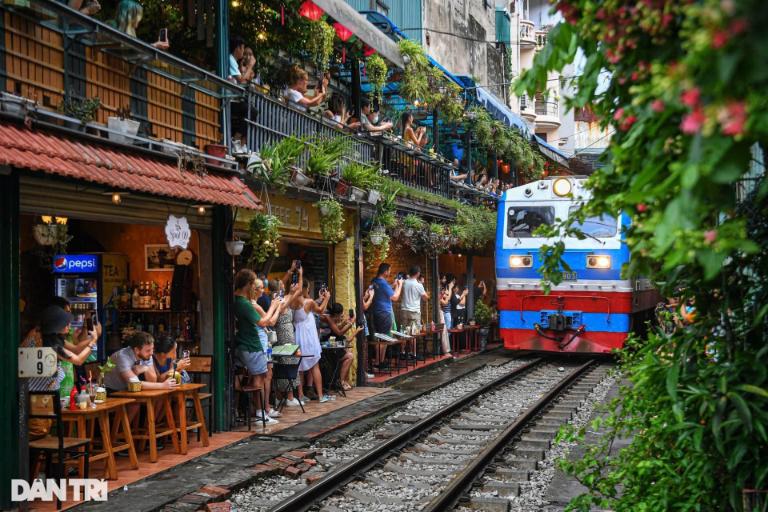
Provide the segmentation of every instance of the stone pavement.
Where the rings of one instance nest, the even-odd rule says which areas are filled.
[[[69,510],[107,512],[129,510],[133,512],[158,510],[162,508],[169,511],[192,511],[204,506],[208,502],[220,500],[228,493],[251,484],[263,471],[263,463],[290,451],[308,447],[310,440],[332,432],[334,436],[342,437],[352,430],[363,428],[402,403],[449,383],[487,364],[499,364],[510,358],[495,350],[462,359],[437,368],[431,368],[423,374],[410,376],[397,385],[395,389],[301,423],[270,436],[256,435],[236,444],[225,447],[137,482],[126,489],[111,492],[108,501],[84,503]]]

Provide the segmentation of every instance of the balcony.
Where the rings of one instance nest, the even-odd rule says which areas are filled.
[[[519,97],[519,109],[522,116],[527,122],[531,123],[535,121],[537,117],[536,112],[534,108],[534,102],[530,100],[526,94]]]
[[[536,119],[536,129],[542,131],[546,132],[555,130],[560,127],[561,123],[559,116],[559,107],[558,102],[552,101],[546,101],[543,99],[537,99],[535,107]]]
[[[548,30],[535,30],[535,41],[536,51],[540,51],[546,46],[547,42],[548,34]]]
[[[537,43],[535,33],[535,26],[533,21],[521,19],[520,22],[520,27],[519,42],[521,50],[529,50],[535,48]]]

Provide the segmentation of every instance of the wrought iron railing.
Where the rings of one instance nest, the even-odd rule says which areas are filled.
[[[450,168],[438,161],[429,158],[421,153],[387,141],[381,141],[380,146],[380,161],[383,169],[392,178],[414,188],[437,194],[446,198],[450,198]]]
[[[541,50],[547,44],[548,32],[547,30],[537,30],[535,33],[536,46],[537,50]]]
[[[350,149],[344,158],[363,163],[370,163],[375,160],[376,156],[374,144],[345,132],[331,125],[331,122],[301,111],[275,99],[263,95],[259,93],[251,93],[247,102],[239,105],[234,104],[233,118],[237,123],[237,116],[234,112],[240,110],[239,114],[245,116],[247,128],[247,142],[248,148],[254,151],[258,151],[264,146],[278,141],[290,135],[301,137],[326,136],[331,137],[339,136],[346,137],[350,143]]]
[[[558,117],[559,107],[557,102],[554,102],[537,100],[535,106],[535,111],[537,115],[543,115],[555,117]]]
[[[527,110],[532,110],[532,105],[528,98],[527,94],[522,94],[519,98],[519,106],[520,112],[529,111]]]
[[[531,42],[535,41],[535,33],[534,22],[527,20],[520,20],[520,37],[521,41]]]

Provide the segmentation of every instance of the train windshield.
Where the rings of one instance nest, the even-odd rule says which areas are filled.
[[[513,206],[508,209],[507,232],[507,237],[528,238],[535,238],[539,236],[533,234],[536,229],[542,225],[552,225],[554,221],[555,215],[554,207],[550,206],[530,206],[526,207],[520,206]]]
[[[617,218],[609,215],[604,214],[597,216],[591,216],[586,218],[583,223],[575,222],[571,225],[588,235],[600,238],[612,237],[616,235],[617,229]],[[582,206],[576,205],[569,208],[569,215],[579,210]]]

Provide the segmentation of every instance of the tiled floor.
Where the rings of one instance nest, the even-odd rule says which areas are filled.
[[[330,394],[337,396],[335,400],[329,401],[321,404],[316,401],[309,401],[304,407],[305,411],[303,414],[300,407],[284,407],[282,410],[282,415],[279,419],[279,424],[262,428],[262,424],[252,420],[252,429],[260,434],[273,434],[305,421],[331,412],[373,396],[386,392],[387,388],[375,387],[358,387],[346,392],[346,398],[335,392]],[[247,430],[247,426],[241,426],[234,429],[238,431]]]
[[[140,480],[228,445],[235,443],[255,434],[273,434],[307,420],[321,416],[373,396],[386,392],[387,388],[373,387],[355,388],[347,393],[347,397],[337,396],[336,400],[321,404],[311,400],[305,407],[306,413],[302,413],[300,407],[292,408],[285,407],[279,424],[262,429],[261,423],[252,422],[252,431],[248,432],[246,427],[241,427],[231,432],[217,433],[210,437],[209,447],[204,447],[196,441],[194,434],[190,434],[190,443],[187,455],[176,454],[168,441],[164,450],[160,451],[160,457],[157,463],[149,463],[149,453],[139,454],[139,469],[131,469],[127,458],[116,458],[118,469],[118,480],[108,481],[109,492],[127,486]],[[55,503],[33,502],[29,510],[33,512],[55,510]],[[103,473],[103,463],[99,460],[91,469],[91,477],[100,478]],[[62,504],[63,509],[73,506],[77,503],[71,502]]]

